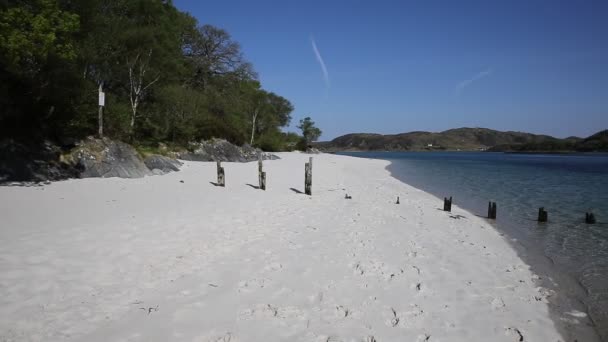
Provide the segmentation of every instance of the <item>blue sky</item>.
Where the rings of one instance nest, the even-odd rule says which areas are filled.
[[[608,127],[608,1],[421,1],[209,1],[175,0],[177,7],[194,15],[201,24],[210,24],[226,29],[241,45],[246,58],[253,63],[264,88],[288,98],[295,106],[290,130],[294,130],[299,118],[310,116],[323,131],[322,141],[352,132],[397,133],[418,130],[436,131],[467,126],[540,133],[563,137],[572,135],[586,136]],[[313,46],[313,40],[327,71],[327,79]]]

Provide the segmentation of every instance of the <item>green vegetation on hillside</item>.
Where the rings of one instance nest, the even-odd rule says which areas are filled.
[[[170,0],[96,0],[80,1],[58,0],[0,1],[0,103],[0,136],[23,140],[50,139],[61,142],[67,142],[98,133],[98,91],[101,86],[106,95],[103,116],[103,133],[109,137],[152,146],[159,142],[185,146],[188,142],[217,137],[238,144],[249,143],[271,150],[286,149],[296,138],[280,131],[290,123],[293,106],[287,99],[263,89],[251,64],[245,59],[238,43],[224,29],[200,24],[190,14],[178,11]]]

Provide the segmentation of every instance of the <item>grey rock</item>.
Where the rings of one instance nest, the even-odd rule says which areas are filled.
[[[107,138],[99,139],[90,137],[80,143],[70,154],[73,163],[80,166],[82,170],[81,177],[85,178],[92,177],[102,177],[139,178],[152,174],[141,158],[136,150],[131,146],[119,141],[114,141]]]
[[[61,160],[61,149],[57,146],[49,141],[39,142],[19,142],[12,140],[4,140],[0,142],[0,183],[6,185],[15,182],[42,182],[59,180],[79,177],[79,170],[73,165],[65,163]]]
[[[212,161],[235,162],[248,162],[258,160],[258,157],[261,153],[263,160],[280,159],[276,156],[262,151],[249,145],[245,145],[241,147],[236,146],[225,140],[221,139],[213,139],[208,141],[204,141],[199,143],[192,143],[191,146],[190,151],[178,153],[178,158],[180,159],[192,161]]]
[[[162,175],[163,174],[175,171],[179,171],[182,164],[180,161],[167,157],[160,155],[150,155],[144,159],[144,162],[147,167],[154,172],[156,170],[160,171]]]

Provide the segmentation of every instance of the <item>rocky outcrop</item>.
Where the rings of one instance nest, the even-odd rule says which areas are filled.
[[[138,178],[153,174],[133,147],[120,141],[114,141],[107,138],[99,139],[90,137],[83,141],[68,155],[67,160],[74,165],[78,165],[82,170],[80,175],[84,178],[91,177],[109,177],[132,178]]]
[[[268,160],[278,159],[278,157],[272,154],[266,153],[259,149],[246,145],[239,147],[223,139],[213,139],[211,140],[191,144],[190,151],[178,153],[177,156],[180,159],[192,161],[213,161],[236,162],[248,162],[258,160],[258,156],[261,154],[263,159]]]
[[[74,178],[105,177],[138,178],[150,175],[159,175],[180,170],[182,163],[176,159],[158,154],[148,155],[145,159],[141,157],[137,150],[128,144],[106,138],[100,139],[90,137],[78,143],[70,152],[62,151],[59,147],[48,142],[41,144],[22,144],[11,141],[0,142],[0,183],[23,182],[43,182]],[[208,141],[192,144],[190,151],[172,152],[164,144],[158,148],[163,153],[179,159],[195,161],[215,161],[242,162],[257,161],[260,154],[265,160],[278,159],[278,157],[247,145],[239,147],[219,138]]]
[[[10,140],[0,141],[0,183],[4,184],[14,182],[42,182],[53,181],[71,178],[78,178],[80,171],[77,166],[65,163],[60,160],[61,152],[60,148],[48,142],[23,144]]]
[[[180,167],[183,163],[175,159],[170,158],[165,156],[153,154],[148,156],[144,159],[144,163],[148,169],[150,169],[153,173],[158,174],[163,174],[175,171],[179,171]]]

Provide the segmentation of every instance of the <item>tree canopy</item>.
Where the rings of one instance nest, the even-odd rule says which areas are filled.
[[[300,120],[298,127],[302,132],[304,142],[308,145],[315,141],[321,136],[322,132],[320,129],[315,126],[315,122],[309,117]]]
[[[22,139],[51,139],[69,142],[98,132],[98,90],[101,86],[106,95],[103,120],[104,134],[116,139],[129,139],[139,144],[154,144],[161,141],[177,145],[185,145],[193,141],[215,137],[224,138],[236,144],[250,143],[270,149],[281,149],[293,141],[293,135],[282,133],[281,128],[290,124],[293,105],[284,97],[263,89],[251,64],[245,58],[240,46],[227,31],[210,25],[200,24],[192,16],[177,9],[170,0],[99,0],[81,1],[59,0],[0,0],[0,75],[4,81],[0,85],[0,136]]]

